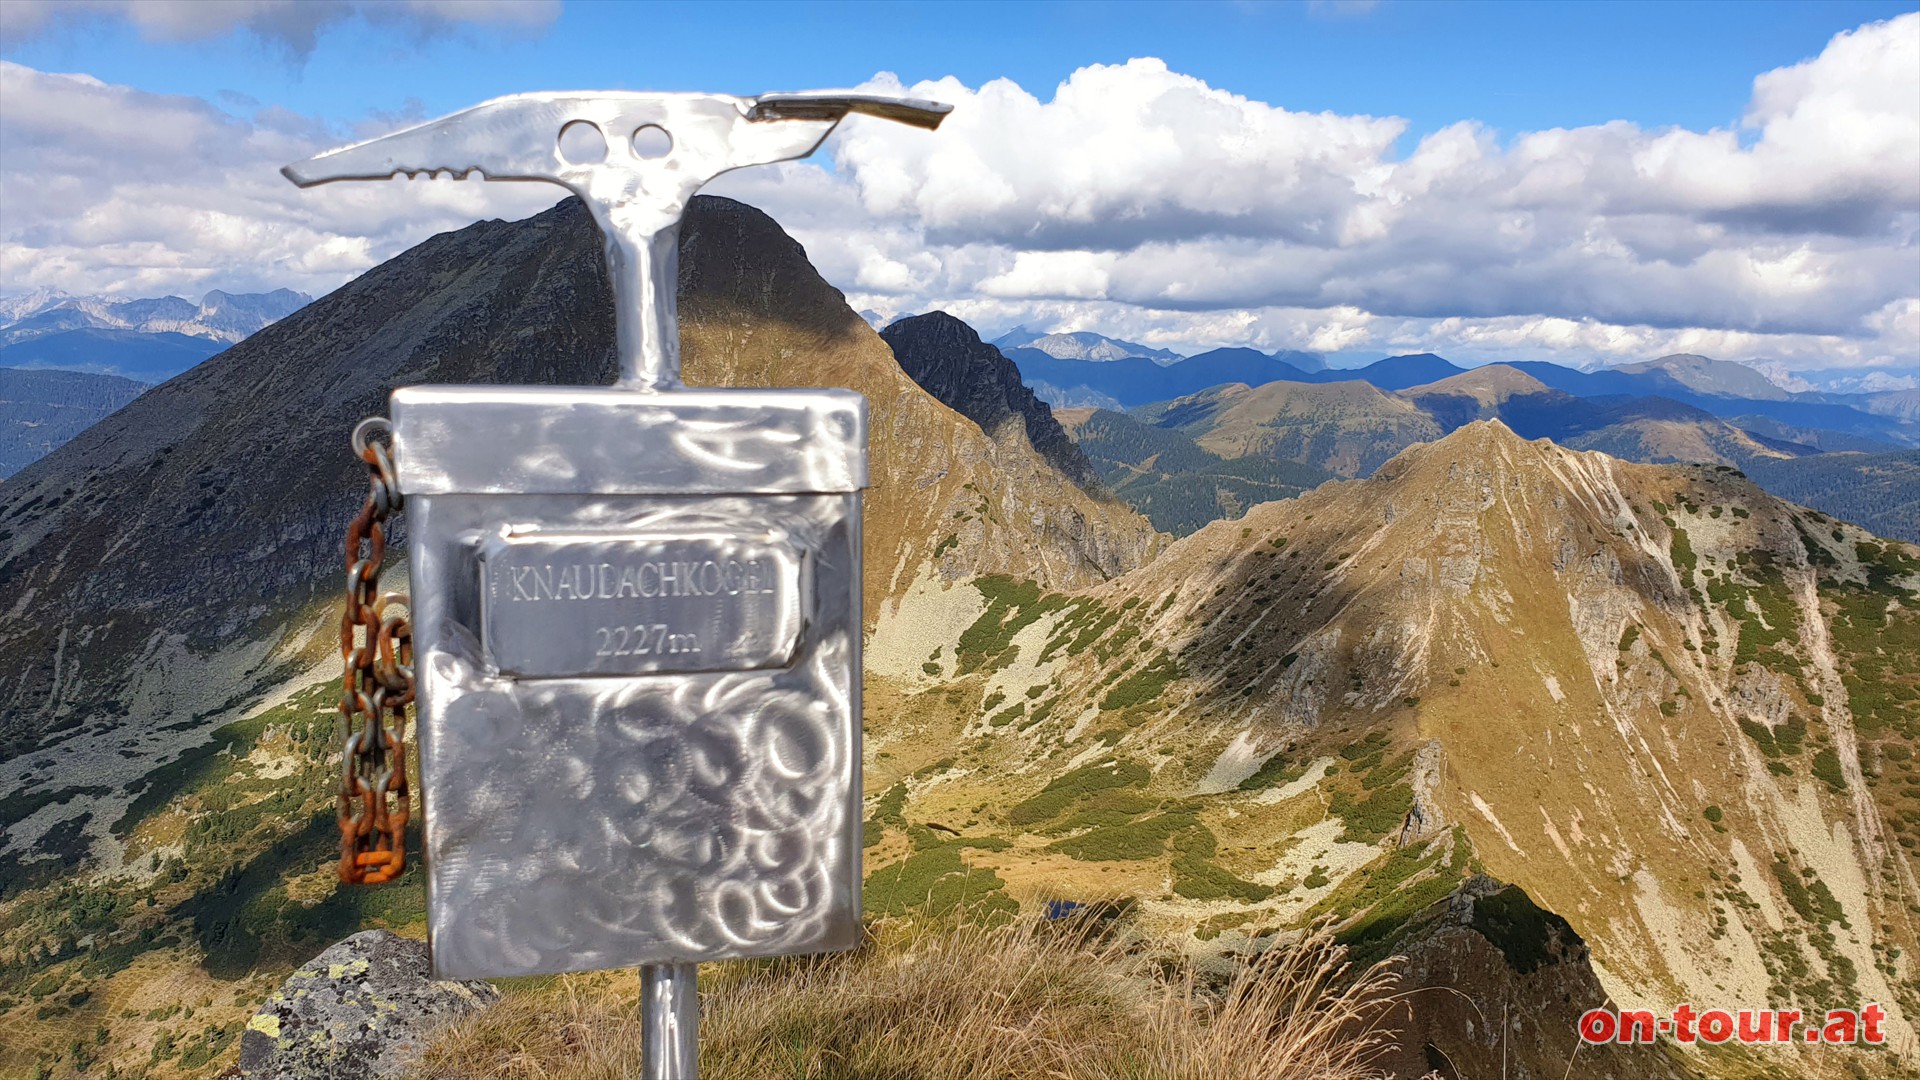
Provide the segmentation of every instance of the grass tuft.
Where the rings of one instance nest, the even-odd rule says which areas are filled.
[[[1022,920],[1000,927],[882,921],[859,950],[827,956],[711,965],[702,973],[701,1074],[712,1078],[914,1077],[928,1080],[1056,1077],[1062,1080],[1135,1080],[1150,1077],[1204,1077],[1232,1080],[1294,1076],[1334,1080],[1368,1080],[1385,1075],[1371,1065],[1391,1036],[1381,1025],[1393,1003],[1395,977],[1384,965],[1353,971],[1343,949],[1323,933],[1270,948],[1247,962],[1224,988],[1208,987],[1175,958],[1148,953],[1135,942],[1094,932],[1085,920]],[[478,1076],[515,1080],[598,1080],[637,1075],[640,1061],[634,981],[603,976],[565,977],[510,989],[501,1002],[438,1033],[417,1075],[422,1080]]]

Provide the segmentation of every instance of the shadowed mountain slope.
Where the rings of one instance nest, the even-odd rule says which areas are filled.
[[[1366,382],[1384,390],[1399,390],[1440,381],[1463,373],[1467,370],[1431,353],[1421,353],[1388,357],[1356,369],[1330,369],[1314,374],[1315,381],[1328,382],[1355,380]]]
[[[1295,496],[1333,477],[1331,473],[1316,467],[1270,457],[1252,456],[1227,459],[1199,447],[1191,438],[1175,430],[1154,426],[1122,413],[1090,409],[1064,409],[1054,413],[1111,490],[1163,530],[1181,537],[1216,519],[1236,517],[1255,504]]]
[[[28,369],[40,368],[110,375],[146,382],[163,381],[199,363],[228,346],[221,340],[172,332],[147,333],[114,328],[85,328],[59,331],[0,346],[0,366]]]
[[[1770,492],[1866,528],[1876,534],[1920,545],[1920,449],[1870,454],[1838,453],[1750,462],[1744,467],[1749,475]]]
[[[22,370],[0,367],[0,481],[5,479],[126,404],[148,388],[146,384],[115,376],[65,371]]]
[[[1099,497],[1107,497],[1092,466],[1060,426],[1051,409],[1022,383],[1018,369],[990,344],[984,343],[969,325],[943,311],[899,319],[880,332],[900,366],[914,381],[938,400],[975,422],[991,438],[1021,440],[1061,473]]]

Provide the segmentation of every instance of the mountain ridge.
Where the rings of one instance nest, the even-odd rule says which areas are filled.
[[[990,437],[1024,439],[1027,446],[1097,498],[1111,498],[1085,456],[1061,427],[1049,406],[1022,383],[1018,370],[996,348],[983,342],[967,323],[944,312],[936,311],[897,320],[879,333],[904,371],[938,400],[972,420]]]
[[[968,856],[1016,898],[1135,896],[1147,925],[1229,943],[1239,928],[1330,915],[1355,947],[1388,951],[1475,864],[1570,922],[1593,951],[1595,973],[1619,1007],[1667,1010],[1680,1001],[1765,999],[1801,1003],[1897,1001],[1903,1041],[1920,1006],[1912,964],[1920,825],[1920,670],[1900,671],[1898,657],[1920,646],[1920,548],[1888,542],[1770,496],[1727,466],[1642,465],[1520,437],[1493,419],[1400,452],[1365,480],[1339,481],[1204,527],[1132,573],[1055,598],[983,582],[970,606],[964,589],[920,595],[876,628],[876,640],[910,621],[966,626],[979,651],[945,657],[931,680],[880,657],[908,712],[968,687],[950,727],[915,727],[936,748],[874,769],[895,821],[935,823],[1012,845]],[[1539,1063],[1565,1068],[1564,1040]],[[880,846],[869,857],[884,867],[900,849]],[[1825,1076],[1817,1057],[1794,1061]]]
[[[5,307],[6,321],[0,324],[0,345],[8,345],[55,333],[80,329],[104,329],[151,333],[174,333],[232,344],[313,300],[306,294],[283,288],[264,293],[236,294],[212,289],[197,302],[174,296],[122,300],[42,291],[19,297]]]

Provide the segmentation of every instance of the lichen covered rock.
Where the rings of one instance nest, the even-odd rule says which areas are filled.
[[[253,1017],[242,1037],[239,1075],[250,1080],[307,1080],[399,1076],[416,1061],[432,1029],[498,999],[498,991],[485,982],[436,981],[431,978],[426,945],[383,930],[371,930],[345,938],[294,972]]]

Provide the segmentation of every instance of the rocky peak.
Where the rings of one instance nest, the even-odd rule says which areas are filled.
[[[1018,368],[992,345],[985,343],[967,323],[945,312],[937,311],[897,321],[880,332],[903,370],[934,397],[971,420],[990,436],[1023,438],[1039,455],[1085,490],[1106,494],[1090,463],[1057,422],[1050,407],[1023,384]]]
[[[1503,1076],[1516,1080],[1563,1080],[1569,1069],[1569,1039],[1584,1009],[1614,1004],[1592,968],[1588,946],[1565,920],[1536,906],[1523,889],[1476,873],[1445,898],[1413,915],[1397,941],[1402,997],[1388,1026],[1394,1030],[1389,1052],[1377,1065],[1392,1075],[1447,1080]],[[1669,1058],[1662,1048],[1628,1043],[1583,1046],[1574,1065],[1582,1077],[1684,1080],[1697,1074]],[[1488,1016],[1488,1005],[1497,1002],[1506,1016]]]
[[[1896,971],[1874,958],[1907,946],[1908,930],[1873,913],[1898,907],[1911,870],[1889,858],[1873,785],[1869,760],[1909,761],[1912,749],[1876,687],[1890,642],[1910,640],[1920,554],[1767,495],[1731,467],[1645,465],[1520,437],[1499,421],[1480,421],[1398,454],[1366,481],[1328,484],[1296,500],[1265,504],[1178,541],[1156,563],[1092,591],[1105,604],[1149,613],[1140,631],[1189,677],[1168,707],[1219,721],[1221,755],[1303,739],[1339,751],[1368,731],[1408,753],[1431,746],[1442,767],[1412,774],[1407,802],[1458,824],[1491,874],[1523,886],[1541,907],[1560,913],[1593,945],[1607,990],[1618,997],[1671,1004],[1773,983],[1784,1000],[1805,963],[1843,972],[1862,1000],[1898,999]],[[1817,876],[1848,897],[1817,911],[1796,889]],[[1119,673],[1105,668],[1086,677],[1096,688]],[[1177,759],[1179,750],[1133,748]]]
[[[1413,445],[1383,464],[1376,474],[1390,480],[1416,470],[1453,469],[1498,463],[1510,468],[1543,463],[1555,455],[1569,453],[1546,439],[1528,440],[1521,437],[1498,418],[1489,418],[1465,424],[1438,440]]]

